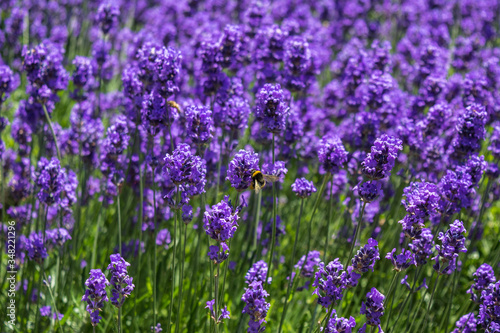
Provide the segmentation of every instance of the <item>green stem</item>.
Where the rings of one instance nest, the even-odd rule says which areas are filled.
[[[92,254],[91,261],[91,267],[89,268],[93,269],[95,267],[96,263],[97,245],[98,241],[99,231],[100,226],[102,217],[102,212],[103,204],[101,203],[97,219],[97,223],[94,237],[94,241]]]
[[[326,255],[328,247],[329,241],[329,230],[333,213],[332,214],[333,200],[333,179],[332,181],[330,191],[330,196],[329,213],[327,225],[327,231],[325,235],[325,245],[323,257],[323,261],[326,261]]]
[[[62,162],[62,160],[55,132],[53,128],[52,123],[45,104],[42,104],[42,105],[46,119],[53,137],[54,143],[56,147],[57,155],[60,162],[61,164]]]
[[[55,312],[57,321],[59,326],[60,330],[64,333],[64,331],[61,323],[59,319],[59,314],[55,300],[52,290],[52,289],[48,280],[46,277],[45,273],[42,274],[44,274],[43,276],[45,280],[46,282],[47,280],[47,286],[51,297]]]
[[[121,308],[118,308],[118,333],[121,333],[122,329],[122,321],[121,312]]]
[[[171,323],[171,319],[173,308],[174,299],[175,283],[175,270],[176,248],[176,238],[177,222],[177,214],[174,214],[174,218],[173,241],[173,250],[171,268],[172,279],[171,290],[171,297],[168,317],[167,328],[166,332],[170,332]],[[177,204],[180,199],[180,194],[178,186],[176,186],[177,196],[177,202],[174,204]]]
[[[143,190],[144,192],[143,183],[143,177],[144,173],[140,169],[139,171],[140,175],[139,179],[140,183],[139,182],[140,188],[140,198],[139,217],[138,221],[140,232],[140,238],[138,248],[138,277],[137,281],[141,281],[142,253],[141,248],[143,233],[142,227],[143,221]],[[134,297],[134,312],[136,319],[137,317],[137,297]],[[141,284],[138,284],[137,289],[138,294],[140,289],[139,289]],[[156,241],[155,239],[153,243],[155,247],[156,245]],[[139,166],[140,164],[140,159],[139,161]]]
[[[407,333],[411,332],[411,330],[415,322],[415,320],[420,308],[423,301],[428,292],[428,289],[426,289],[426,291],[420,301],[414,313],[411,323],[410,328],[406,331]],[[433,289],[433,295],[438,281],[439,275],[438,276],[436,279],[436,282]],[[433,271],[431,278],[431,280],[434,275],[435,271]],[[431,299],[432,301],[432,296]],[[430,306],[430,301],[429,304]]]
[[[326,318],[325,316],[323,327],[321,331],[324,332],[326,331],[326,327],[328,326],[329,320],[333,311],[334,305],[333,301],[332,304],[330,306]]]
[[[157,231],[156,214],[156,200],[155,177],[155,168],[156,167],[152,166],[152,179],[153,201],[153,211],[154,237],[153,241],[154,251],[154,256],[153,279],[153,326],[155,326],[157,322],[157,264],[157,250],[158,246],[156,246]]]
[[[293,283],[294,278],[300,278],[296,275],[295,277],[290,276],[290,280],[287,287],[287,291],[284,305],[283,310],[281,317],[278,333],[281,333],[284,321],[286,317],[287,307]],[[301,198],[300,210],[298,220],[295,237],[294,245],[291,260],[291,261],[292,268],[295,262],[296,251],[300,229],[300,226],[301,218],[303,210],[304,198]]]
[[[256,193],[257,199],[257,211],[255,215],[254,226],[254,237],[253,241],[254,241],[253,247],[254,251],[256,251],[258,246],[258,227],[260,220],[261,205],[262,197],[262,191],[260,191],[257,195]]]
[[[387,303],[388,305],[392,294],[393,288],[395,286],[395,282],[400,272],[398,270],[393,276],[393,278],[391,282],[387,296]],[[387,317],[387,324],[389,323],[392,311],[393,305],[394,297],[392,297],[392,301],[390,303],[389,314]],[[386,328],[387,330],[387,325]],[[397,289],[397,286],[396,287]]]
[[[388,333],[390,333],[392,327],[396,327],[397,324],[400,318],[403,313],[407,303],[411,295],[413,295],[417,280],[421,271],[421,266],[415,270],[414,280],[412,286],[412,287],[404,301],[402,307],[399,311],[399,313],[395,323],[388,328]],[[388,323],[389,325],[389,320]]]
[[[273,200],[272,204],[273,210],[273,217],[272,236],[271,247],[268,266],[268,269],[265,282],[267,282],[272,270],[273,259],[275,247],[276,237],[276,220],[277,216],[276,211],[276,200],[275,185],[273,181],[272,188],[272,196]],[[272,160],[273,166],[275,163],[275,135],[273,132],[272,141]]]
[[[451,309],[451,308],[453,304],[453,300],[456,288],[457,277],[458,275],[457,271],[455,271],[454,274],[452,291],[450,300],[447,305],[448,309],[446,317],[446,321],[444,325],[445,332],[446,330],[447,332],[450,317]]]
[[[219,158],[217,166],[217,176],[216,189],[214,197],[214,205],[215,203],[216,205],[218,196],[220,184],[221,171],[222,159],[223,159],[222,154],[223,147],[224,141],[224,130],[222,133],[222,137],[219,148]]]
[[[214,294],[215,300],[215,305],[214,309],[215,317],[215,331],[218,332],[218,321],[217,323],[218,317],[218,310],[219,286],[219,280],[220,268],[220,264],[216,264],[217,268],[217,272],[215,276],[215,296]]]
[[[120,199],[120,195],[118,192],[117,197],[117,206],[118,224],[118,233],[119,251],[120,255],[122,255],[122,240],[121,219],[121,212]]]
[[[180,238],[179,246],[183,248],[182,255],[181,253],[180,272],[179,288],[178,303],[177,310],[179,314],[182,313],[181,309],[183,294],[184,271],[185,254],[186,250],[187,227],[180,218],[179,227],[179,236],[183,235],[183,226],[184,228],[184,242],[182,245],[182,238]],[[176,318],[176,325],[175,332],[179,332],[180,326],[180,315]],[[180,212],[176,212],[177,215]]]
[[[343,267],[347,268],[351,260],[354,248],[357,241],[358,235],[361,228],[362,220],[364,214],[366,203],[367,202],[363,202],[363,203],[359,218],[358,223],[356,226],[355,234],[353,239],[352,242],[348,259],[345,266]]]

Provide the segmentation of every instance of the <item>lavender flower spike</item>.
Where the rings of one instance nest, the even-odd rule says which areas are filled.
[[[104,302],[109,301],[105,288],[109,285],[109,281],[107,280],[105,276],[100,269],[92,269],[90,272],[90,277],[86,280],[85,284],[87,288],[81,300],[87,302],[86,310],[89,312],[93,326],[96,326],[102,318],[99,316],[99,312],[104,306]]]
[[[112,291],[111,303],[118,308],[119,308],[123,305],[125,298],[129,296],[133,290],[135,286],[132,282],[133,278],[128,275],[127,268],[130,264],[123,259],[120,254],[114,254],[110,256],[111,263],[110,263],[107,268],[111,272],[112,276],[110,282],[112,286]]]
[[[374,326],[379,328],[379,333],[383,333],[382,329],[380,325],[381,323],[380,319],[384,313],[384,302],[385,296],[379,292],[376,288],[372,288],[370,292],[368,292],[366,296],[368,298],[362,304],[360,313],[366,315],[367,322],[365,323],[359,331],[361,333],[366,333],[366,326]]]

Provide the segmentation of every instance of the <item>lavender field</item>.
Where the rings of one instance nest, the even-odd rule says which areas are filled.
[[[1,332],[169,332],[424,333],[500,332],[500,213],[500,2],[496,0],[130,0],[0,0],[0,278]]]

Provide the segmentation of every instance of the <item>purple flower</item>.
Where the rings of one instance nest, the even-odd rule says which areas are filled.
[[[193,210],[192,206],[188,205],[183,205],[182,208],[182,220],[185,224],[189,224],[189,222],[191,222],[193,218]]]
[[[466,239],[464,235],[466,231],[461,221],[455,220],[450,226],[450,228],[445,233],[439,232],[438,238],[442,243],[442,245],[436,245],[436,250],[438,251],[438,255],[432,259],[435,261],[434,269],[441,274],[450,274],[454,272],[456,268],[457,259],[460,252],[467,252],[465,245],[465,241]]]
[[[214,126],[212,115],[212,111],[204,106],[188,106],[185,110],[184,114],[186,121],[186,128],[187,136],[191,139],[194,144],[199,145],[206,145],[213,138]]]
[[[101,3],[97,11],[96,20],[103,34],[108,34],[111,30],[117,26],[118,22],[118,18],[120,15],[120,11],[118,7],[112,2],[108,2],[104,3]]]
[[[413,264],[415,263],[415,261],[414,256],[412,252],[408,250],[402,249],[401,253],[397,255],[395,255],[396,249],[395,247],[391,252],[387,253],[386,257],[384,258],[391,260],[395,270],[398,272],[405,270]]]
[[[270,84],[265,84],[256,96],[256,119],[260,121],[268,132],[273,133],[280,133],[284,131],[286,126],[286,118],[288,114],[288,107],[285,102],[285,95],[279,84],[274,85]]]
[[[48,230],[46,232],[46,241],[50,241],[52,244],[52,246],[57,246],[61,247],[66,242],[72,239],[69,233],[66,229],[62,228],[54,228],[56,229]]]
[[[221,309],[221,313],[217,319],[217,316],[214,310],[215,299],[206,302],[206,307],[204,308],[208,308],[210,312],[211,317],[216,323],[217,324],[221,323],[225,318],[228,319],[230,319],[230,314],[228,310],[227,311],[227,306],[223,306],[225,307]]]
[[[472,184],[471,186],[477,186],[482,177],[483,174],[486,169],[487,164],[484,160],[484,156],[470,155],[464,166],[457,167],[457,172],[463,171],[471,176],[471,180]]]
[[[366,297],[366,301],[362,302],[360,314],[366,315],[366,322],[359,331],[363,333],[366,331],[366,326],[374,326],[379,328],[380,332],[382,332],[381,323],[380,319],[384,313],[384,302],[385,296],[379,292],[376,288],[372,288],[370,292],[367,293]]]
[[[143,100],[142,104],[141,115],[142,125],[147,129],[150,135],[155,136],[159,131],[159,126],[165,124],[167,117],[167,108],[165,100],[162,96],[158,94],[156,90],[154,90],[149,94],[147,94]]]
[[[416,266],[421,266],[427,263],[428,257],[432,254],[432,250],[434,245],[433,236],[430,229],[426,228],[418,229],[418,232],[414,235],[409,247],[411,251],[414,255],[415,263]]]
[[[161,96],[165,99],[179,92],[179,83],[181,63],[183,58],[180,52],[170,47],[162,47],[158,49],[155,49],[154,62],[154,81]]]
[[[85,284],[87,288],[81,300],[87,302],[87,306],[86,309],[89,313],[91,317],[92,325],[96,326],[102,318],[99,316],[99,312],[104,306],[104,302],[109,301],[105,288],[109,285],[109,281],[107,280],[105,276],[100,269],[92,269],[90,272],[90,277],[86,280]]]
[[[263,163],[261,171],[264,173],[273,176],[278,177],[279,181],[283,182],[285,176],[288,171],[288,170],[285,166],[285,162],[283,161],[276,161],[274,164],[270,163]]]
[[[34,261],[39,264],[42,264],[44,260],[48,257],[47,251],[40,233],[33,232],[28,237],[25,242],[25,248],[28,255],[29,259]]]
[[[312,285],[317,289],[312,293],[318,296],[318,304],[328,309],[331,303],[342,299],[343,293],[347,286],[347,273],[343,270],[343,266],[338,258],[326,265],[322,262],[319,263],[318,270],[315,274],[315,280]]]
[[[438,188],[435,184],[426,182],[413,182],[403,190],[403,194],[406,198],[406,200],[402,200],[402,203],[405,207],[407,213],[413,216],[420,221],[426,218],[431,214],[435,213],[440,199]]]
[[[294,267],[296,268],[294,269],[300,269],[300,271],[299,275],[302,277],[306,278],[310,278],[314,276],[314,272],[315,268],[316,267],[320,264],[321,260],[320,259],[320,255],[319,251],[313,250],[308,253],[306,258],[306,255],[302,256],[301,258]]]
[[[159,333],[163,331],[161,327],[161,325],[159,322],[156,326],[152,326],[151,329],[152,332],[155,333]]]
[[[397,157],[398,151],[403,149],[402,142],[400,139],[385,134],[375,140],[374,144],[371,148],[371,152],[366,157],[362,164],[362,171],[365,176],[372,180],[377,180],[389,177],[391,171],[394,166]]]
[[[19,79],[7,65],[0,65],[0,106],[5,99],[9,97],[10,93],[16,89],[19,84]]]
[[[484,139],[486,132],[484,128],[487,116],[487,113],[482,105],[474,104],[469,106],[459,118],[456,126],[457,136],[453,143],[454,152],[460,156],[466,156],[471,153],[478,152],[480,149],[482,140]]]
[[[112,291],[111,303],[118,308],[122,307],[124,302],[125,298],[129,296],[133,290],[135,286],[132,282],[133,278],[128,275],[127,268],[130,264],[123,259],[120,254],[114,254],[110,256],[111,263],[110,263],[107,268],[112,275],[110,282],[112,286]]]
[[[40,308],[40,312],[41,316],[46,317],[48,317],[50,315],[51,311],[51,306],[44,306]]]
[[[439,187],[443,196],[445,197],[446,201],[442,203],[440,208],[444,213],[449,214],[457,213],[463,208],[469,207],[471,203],[471,194],[474,193],[472,179],[471,175],[462,168],[457,168],[456,172],[452,170],[447,170],[446,174],[442,177],[439,183]]]
[[[255,263],[254,263],[245,276],[246,284],[250,284],[257,281],[260,282],[264,283],[267,275],[268,269],[267,263],[265,261],[261,260]]]
[[[303,198],[310,197],[312,193],[316,192],[317,190],[312,181],[308,181],[306,178],[302,177],[303,178],[297,178],[293,184],[291,185],[292,189],[292,190],[299,198]]]
[[[168,250],[169,245],[171,242],[171,236],[169,231],[167,230],[169,229],[161,229],[160,231],[159,229],[156,239],[156,245],[161,246]]]
[[[352,266],[354,271],[360,274],[365,273],[369,270],[373,271],[375,262],[380,259],[378,247],[378,243],[374,238],[370,238],[365,246],[362,247],[354,256],[352,260]]]
[[[347,159],[348,154],[343,145],[339,137],[335,136],[327,136],[320,140],[318,151],[318,157],[322,167],[325,171],[333,174],[338,173],[340,168],[342,168]]]
[[[46,158],[42,157],[38,163],[38,169],[36,183],[40,189],[38,196],[39,200],[47,205],[51,205],[60,202],[60,195],[64,188],[64,178],[65,180],[64,172],[61,168],[59,159],[53,157],[49,162]]]
[[[247,190],[252,184],[252,178],[253,172],[259,169],[259,156],[255,153],[244,150],[240,150],[234,157],[232,161],[229,163],[226,180],[230,181],[232,187],[239,191]]]
[[[72,75],[73,85],[78,89],[77,93],[82,91],[84,97],[88,97],[84,95],[94,88],[95,84],[94,70],[91,59],[86,57],[80,56],[76,56],[72,63],[76,67]],[[77,99],[76,96],[72,98]],[[80,99],[86,99],[82,98]]]
[[[222,242],[221,241],[222,249],[221,251],[219,245],[213,245],[209,246],[209,250],[207,254],[212,261],[216,264],[219,264],[226,260],[229,256],[229,248],[226,243]]]
[[[492,132],[490,138],[490,143],[488,147],[488,149],[495,158],[498,159],[500,158],[500,122],[497,121],[492,124]]]
[[[163,169],[163,175],[167,181],[179,186],[180,190],[184,191],[187,195],[192,196],[200,194],[205,192],[206,176],[207,169],[205,160],[191,153],[191,149],[189,145],[185,144],[179,144],[171,155],[167,153],[164,159],[165,163]]]
[[[322,332],[327,333],[352,333],[352,332],[356,325],[356,321],[355,320],[352,316],[347,319],[348,318],[337,317],[337,315],[335,309],[333,309],[331,316],[326,327],[324,331],[322,329]]]
[[[223,200],[204,213],[204,229],[208,236],[218,242],[224,242],[233,237],[238,225],[237,221],[239,218],[238,214],[240,209],[234,209],[229,200],[229,196],[225,196]]]
[[[482,291],[486,289],[489,285],[496,282],[496,280],[493,269],[488,263],[484,263],[473,273],[474,279],[474,283],[467,292],[471,295],[471,300],[478,303],[478,298],[477,294],[481,295]]]
[[[455,324],[457,328],[452,331],[451,333],[469,333],[476,332],[477,330],[477,320],[474,314],[475,313],[468,313],[459,318]]]
[[[481,294],[478,321],[485,330],[490,333],[497,332],[500,328],[500,321],[498,318],[498,304],[500,297],[500,282],[490,283],[487,288],[483,290]]]
[[[378,181],[367,181],[369,182],[364,182],[353,188],[353,190],[357,190],[360,198],[366,203],[369,203],[377,199],[382,192],[382,187],[381,189],[382,184]]]
[[[247,332],[252,333],[259,333],[265,331],[265,326],[263,326],[268,311],[270,307],[270,303],[265,302],[265,298],[270,295],[264,290],[262,281],[254,281],[249,283],[241,299],[246,305],[242,311],[242,313],[246,313],[250,315],[249,327]]]

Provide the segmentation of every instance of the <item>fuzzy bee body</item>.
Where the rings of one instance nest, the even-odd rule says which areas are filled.
[[[260,171],[259,170],[255,170],[252,174],[252,183],[250,187],[250,189],[255,190],[255,193],[259,193],[261,189],[265,186],[267,182],[274,182],[278,180],[279,178],[275,176],[264,174]]]

